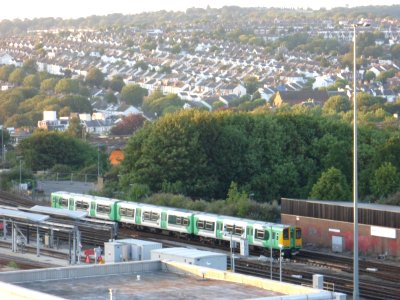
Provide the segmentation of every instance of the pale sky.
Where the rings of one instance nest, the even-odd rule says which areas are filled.
[[[72,18],[84,17],[92,15],[105,15],[113,13],[134,14],[146,11],[156,11],[160,10],[175,11],[179,10],[183,11],[187,8],[194,7],[205,8],[208,4],[213,8],[219,8],[223,6],[230,5],[245,7],[286,7],[297,8],[299,7],[317,9],[323,7],[328,9],[339,6],[343,7],[347,5],[348,7],[374,5],[388,5],[399,4],[399,0],[300,0],[228,0],[177,0],[173,1],[169,0],[102,0],[10,0],[2,5],[0,12],[0,20],[5,19],[16,19],[50,17],[60,17],[65,19]]]

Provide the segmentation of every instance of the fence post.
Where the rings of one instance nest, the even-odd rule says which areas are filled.
[[[73,173],[71,173],[71,179],[70,180],[72,184],[73,178]]]

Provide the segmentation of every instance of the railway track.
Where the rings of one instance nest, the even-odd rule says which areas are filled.
[[[344,256],[333,255],[305,250],[301,250],[300,255],[291,260],[283,260],[282,265],[282,280],[286,282],[308,286],[312,286],[312,275],[317,274],[324,275],[325,289],[350,295],[353,293],[353,281],[352,258]],[[359,284],[360,294],[363,299],[374,299],[379,300],[400,299],[400,266],[398,265],[372,261],[360,261],[360,280]],[[121,238],[137,238],[154,240],[159,242],[162,241],[164,247],[182,246],[182,243],[189,244],[195,246],[208,247],[214,250],[226,251],[229,257],[229,247],[225,244],[219,244],[213,245],[201,243],[198,241],[190,241],[175,237],[148,232],[137,231],[130,229],[120,229]],[[235,271],[240,273],[267,278],[270,278],[271,271],[269,257],[263,260],[251,259],[243,258],[235,259]],[[275,280],[279,280],[279,259],[273,258],[272,277]],[[259,256],[260,252],[256,251],[249,254]],[[230,260],[228,256],[228,266],[230,269]]]

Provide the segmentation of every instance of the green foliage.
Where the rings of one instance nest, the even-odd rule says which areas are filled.
[[[27,74],[36,74],[38,70],[37,64],[36,60],[32,59],[28,59],[23,62],[22,70]]]
[[[248,94],[252,95],[253,94],[256,92],[260,85],[260,84],[257,78],[253,76],[248,76],[244,78],[244,83],[247,93]]]
[[[40,85],[40,88],[41,92],[48,93],[54,93],[56,84],[57,84],[58,80],[59,79],[53,78],[50,78],[43,80]]]
[[[54,88],[56,93],[67,94],[78,94],[79,92],[79,83],[77,80],[66,78],[62,78],[64,79],[59,80]]]
[[[385,162],[376,170],[371,178],[370,182],[372,191],[374,195],[379,198],[383,197],[387,197],[389,195],[393,194],[399,190],[400,178],[397,170],[395,166],[394,166],[389,162]]]
[[[149,114],[154,115],[159,117],[168,113],[174,112],[180,110],[183,106],[184,102],[175,94],[170,94],[165,96],[161,93],[157,92],[153,92],[150,96],[146,98],[144,102],[142,107],[143,111]]]
[[[88,70],[88,72],[85,79],[86,83],[90,86],[94,86],[99,87],[101,86],[104,80],[104,75],[98,68],[92,67]]]
[[[97,161],[97,152],[87,144],[77,139],[61,133],[53,132],[37,132],[20,142],[17,149],[19,153],[23,156],[25,163],[33,170],[43,170],[52,168],[56,164],[70,165],[72,168],[79,169],[90,164],[92,162]]]
[[[20,68],[18,68],[14,70],[10,73],[8,80],[11,83],[13,83],[17,85],[21,85],[25,77],[26,73]]]
[[[36,74],[33,74],[26,76],[23,81],[23,85],[27,87],[34,88],[40,89],[39,88],[41,83],[40,80],[39,76]]]
[[[331,96],[325,103],[323,107],[323,111],[326,113],[330,114],[334,114],[342,112],[346,112],[350,110],[351,108],[351,104],[349,99],[345,96]]]
[[[121,92],[122,89],[125,85],[123,78],[121,76],[115,75],[109,83],[109,88],[114,91],[117,92]]]
[[[347,184],[345,176],[343,175],[341,171],[333,167],[326,171],[321,174],[321,176],[315,185],[314,185],[310,194],[310,198],[314,199],[323,200],[347,200],[351,199],[351,196],[348,184]]]
[[[144,97],[147,95],[147,90],[143,88],[136,84],[132,85],[128,85],[123,87],[121,93],[121,100],[128,104],[130,104],[134,106],[139,107],[142,105]]]

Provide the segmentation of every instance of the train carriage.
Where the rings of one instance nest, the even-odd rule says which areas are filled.
[[[100,219],[115,221],[117,217],[116,209],[116,205],[119,201],[115,199],[111,199],[102,197],[95,197],[95,204],[92,209],[94,209],[95,214],[94,217]]]
[[[250,220],[226,216],[220,218],[222,218],[222,224],[223,232],[222,239],[226,241],[230,241],[232,239],[233,241],[240,242],[241,239],[247,239],[247,237],[248,225],[252,225],[251,224]]]
[[[222,231],[222,221],[218,219],[218,215],[203,213],[196,212],[193,216],[193,234],[197,236],[201,236],[202,237],[215,239],[217,237],[221,239],[223,234]]]
[[[166,208],[152,205],[144,204],[141,207],[141,219],[140,217],[141,226],[146,227],[161,229],[167,229],[167,215]]]
[[[123,223],[130,224],[140,225],[141,223],[141,204],[134,202],[124,201],[120,201],[116,203],[116,221]]]
[[[166,229],[175,232],[183,233],[188,234],[192,234],[193,232],[193,212],[187,210],[172,208],[167,208],[166,212],[167,216],[167,225]]]

